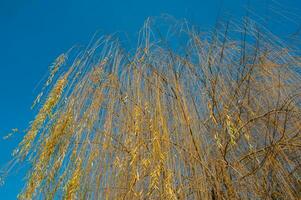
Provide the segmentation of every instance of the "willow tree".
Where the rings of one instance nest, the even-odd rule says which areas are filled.
[[[35,103],[39,110],[14,154],[14,161],[20,163],[26,160],[30,165],[26,178],[27,182],[19,196],[20,199],[40,198],[45,199],[62,198],[67,199],[261,199],[301,199],[301,133],[301,107],[300,54],[263,29],[252,23],[241,26],[231,23],[222,24],[212,32],[202,32],[187,23],[178,23],[169,30],[170,35],[165,37],[152,20],[147,20],[140,32],[137,48],[133,51],[124,48],[116,36],[105,36],[94,42],[84,49],[75,48],[59,56],[51,67],[49,77]]]

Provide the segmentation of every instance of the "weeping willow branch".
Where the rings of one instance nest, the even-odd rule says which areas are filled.
[[[26,184],[19,196],[20,199],[42,198],[49,199],[57,198],[74,199],[299,199],[301,192],[300,182],[301,174],[301,139],[300,58],[298,53],[283,44],[274,36],[259,30],[256,25],[249,24],[247,28],[229,22],[212,33],[199,33],[194,27],[184,23],[175,25],[172,39],[163,37],[152,20],[148,19],[141,31],[136,52],[129,52],[113,37],[104,37],[96,41],[84,50],[73,50],[60,56],[54,63],[44,88],[34,104],[40,109],[15,153],[15,160],[20,163],[26,158],[30,164]],[[244,36],[243,42],[237,39],[240,34]]]

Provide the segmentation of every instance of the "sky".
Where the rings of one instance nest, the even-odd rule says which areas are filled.
[[[23,137],[24,133],[17,134],[7,140],[1,139],[14,128],[24,130],[36,114],[36,110],[30,110],[32,103],[39,92],[36,88],[47,73],[50,65],[58,55],[66,51],[75,44],[86,45],[97,31],[106,34],[110,34],[118,32],[126,33],[134,43],[139,30],[147,17],[167,14],[179,19],[185,18],[191,23],[206,29],[212,28],[218,20],[226,18],[240,20],[249,12],[259,20],[281,38],[294,33],[301,28],[301,0],[154,0],[150,1],[138,0],[53,0],[46,1],[35,0],[0,0],[0,170],[11,158],[11,153]],[[24,179],[26,168],[19,167],[11,172],[7,178],[4,185],[0,187],[0,199],[15,199],[24,185]]]

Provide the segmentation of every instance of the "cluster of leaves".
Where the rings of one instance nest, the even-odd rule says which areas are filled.
[[[57,198],[74,199],[267,199],[301,199],[301,100],[300,61],[295,52],[279,42],[276,37],[261,31],[253,24],[242,27],[229,23],[211,33],[203,33],[185,23],[176,25],[173,43],[168,46],[168,40],[158,33],[154,32],[152,21],[148,19],[141,31],[139,44],[135,53],[126,52],[115,37],[103,37],[83,51],[73,53],[74,57],[66,54],[59,57],[54,64],[45,88],[51,87],[43,103],[39,101],[42,95],[38,95],[38,102],[41,108],[15,154],[15,158],[19,163],[27,157],[31,165],[27,178],[27,183],[19,196],[20,199],[42,198],[49,199]],[[184,43],[180,48],[173,44]]]

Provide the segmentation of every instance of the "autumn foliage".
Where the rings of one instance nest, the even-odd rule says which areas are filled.
[[[300,54],[282,43],[279,39],[251,23],[240,26],[230,22],[221,25],[212,32],[202,32],[187,23],[178,23],[170,28],[171,35],[165,37],[157,28],[156,24],[149,18],[140,32],[139,41],[135,52],[125,49],[115,36],[105,36],[94,42],[85,49],[75,48],[59,57],[52,66],[48,81],[35,102],[39,111],[15,153],[15,161],[20,163],[27,159],[31,166],[27,176],[27,183],[19,196],[20,199],[42,198],[47,199],[59,198],[72,199],[258,199],[301,199],[301,107]]]

